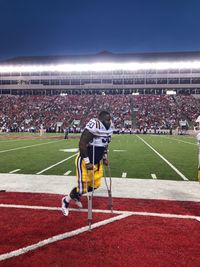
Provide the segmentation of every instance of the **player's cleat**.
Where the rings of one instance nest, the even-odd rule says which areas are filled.
[[[78,208],[83,208],[83,206],[80,200],[74,199],[75,203]]]
[[[64,216],[68,216],[69,212],[69,202],[67,202],[66,197],[63,197],[61,202],[62,204],[62,211]]]

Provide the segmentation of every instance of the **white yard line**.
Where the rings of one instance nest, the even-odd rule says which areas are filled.
[[[8,173],[12,173],[10,174],[18,172],[18,171],[22,169],[17,169],[15,170],[14,170]]]
[[[187,181],[189,179],[183,175],[176,167],[172,164],[163,156],[157,151],[149,144],[143,139],[139,136],[137,134],[137,138],[138,138],[150,148],[162,159],[178,174],[182,179]]]
[[[122,178],[126,178],[127,177],[127,173],[125,172],[122,173]]]
[[[70,170],[65,173],[63,174],[67,176],[68,175],[73,171]]]
[[[59,162],[57,162],[57,163],[50,166],[44,169],[37,173],[35,174],[40,174],[58,165],[72,158],[73,157],[74,157],[79,154],[77,153],[75,154],[74,154],[71,156]]]
[[[163,138],[171,140],[180,142],[188,144],[197,146],[197,144],[195,143],[190,142],[178,139],[171,137],[173,138],[165,137],[167,136],[162,136]]]
[[[151,174],[151,176],[153,179],[157,179],[157,178],[156,174]]]
[[[0,145],[2,143],[11,142],[22,141],[27,140],[31,141],[29,140],[36,140],[34,139],[28,139],[30,138],[24,139],[26,138],[22,139],[24,138],[20,138],[18,139],[12,139],[4,141],[5,140],[1,141],[0,139]]]
[[[82,227],[72,231],[63,233],[63,234],[56,235],[49,238],[41,241],[37,243],[15,250],[8,253],[2,254],[0,256],[0,261],[1,261],[14,257],[24,254],[30,251],[32,251],[49,244],[75,236],[76,236],[89,230],[88,224],[87,226]],[[120,220],[129,216],[131,215],[129,213],[125,214],[126,213],[119,215],[102,221],[95,223],[91,225],[91,229],[93,229],[106,225],[115,221]]]
[[[45,143],[32,145],[21,147],[11,149],[0,151],[0,153],[3,153],[11,151],[19,150],[28,148],[33,147],[44,145],[52,143],[60,142],[64,140],[56,140],[58,141],[47,142]]]
[[[78,152],[79,149],[77,148],[71,148],[69,149],[59,149],[59,151],[66,152]]]

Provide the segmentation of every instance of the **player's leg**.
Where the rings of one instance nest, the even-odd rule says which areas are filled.
[[[70,193],[69,195],[65,196],[62,200],[62,211],[65,216],[68,216],[69,212],[69,204],[71,200],[74,200],[76,204],[79,208],[82,208],[82,204],[80,200],[81,195],[86,192],[87,192],[86,180],[87,178],[87,172],[84,160],[78,155],[76,158],[75,163],[76,169],[77,183],[77,187],[73,188]]]
[[[101,186],[101,179],[103,176],[103,166],[101,161],[100,163],[95,165],[94,178],[94,190],[95,190]],[[88,192],[91,192],[93,188],[92,184],[92,180],[88,185]]]
[[[70,193],[70,198],[74,200],[76,205],[78,206],[76,207],[82,208],[83,207],[80,199],[81,195],[78,191],[77,187],[75,187],[75,189],[74,187]]]

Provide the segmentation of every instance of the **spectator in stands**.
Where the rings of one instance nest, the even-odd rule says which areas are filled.
[[[187,96],[181,95],[174,96],[160,95],[140,95],[136,96],[128,95],[76,95],[56,96],[38,95],[26,96],[4,95],[0,95],[0,128],[2,132],[20,132],[24,131],[35,132],[39,132],[41,123],[47,132],[56,132],[56,128],[57,122],[63,122],[64,128],[68,125],[72,126],[72,122],[77,119],[81,123],[74,128],[69,128],[70,132],[81,132],[83,124],[84,126],[88,117],[96,117],[100,110],[107,110],[112,114],[113,122],[116,128],[121,132],[123,128],[127,129],[125,126],[125,121],[135,121],[131,127],[143,130],[146,125],[148,134],[152,129],[152,132],[158,133],[158,129],[170,129],[170,124],[173,129],[176,129],[181,118],[187,119],[191,127],[199,114],[200,106],[200,99],[191,95]]]
[[[70,129],[66,128],[64,130],[64,139],[68,139],[68,136],[69,130]]]

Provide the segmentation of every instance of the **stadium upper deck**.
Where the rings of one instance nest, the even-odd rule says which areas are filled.
[[[0,94],[8,94],[33,95],[37,94],[48,95],[71,94],[102,94],[102,92],[109,94],[130,94],[134,93],[147,94],[166,94],[167,90],[172,90],[179,94],[200,94],[200,52],[156,53],[132,54],[113,54],[105,51],[95,55],[75,56],[32,57],[19,57],[0,62]]]

